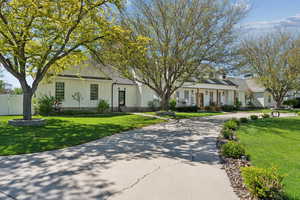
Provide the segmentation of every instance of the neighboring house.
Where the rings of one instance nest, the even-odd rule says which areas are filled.
[[[146,86],[140,83],[131,81],[123,78],[117,73],[110,69],[97,68],[97,63],[89,63],[91,64],[81,67],[74,67],[70,70],[65,71],[47,81],[43,81],[38,88],[35,95],[38,97],[45,95],[54,96],[62,101],[62,108],[67,109],[79,109],[78,102],[71,97],[75,94],[79,92],[81,97],[80,108],[83,109],[91,109],[96,108],[100,99],[106,100],[110,105],[113,111],[143,111],[149,109],[148,104],[149,102],[159,98],[153,90]],[[231,81],[226,79],[208,79],[201,82],[194,80],[186,83],[173,94],[172,98],[176,99],[178,103],[178,106],[197,106],[201,108],[214,104],[215,105],[233,105],[238,95],[238,86]]]

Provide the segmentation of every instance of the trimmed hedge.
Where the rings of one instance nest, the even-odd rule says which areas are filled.
[[[229,142],[223,145],[222,144],[221,151],[222,155],[228,158],[231,158],[238,159],[245,155],[245,149],[240,143],[232,141],[229,141]]]
[[[237,110],[235,106],[231,105],[223,105],[221,108],[223,111],[228,112],[236,111]]]
[[[256,115],[251,115],[250,118],[252,120],[257,120],[258,118],[258,116]]]
[[[260,168],[251,166],[249,167],[245,167],[241,169],[244,182],[246,186],[252,195],[260,199],[282,199],[283,193],[283,183],[282,185],[283,177],[278,172],[276,168]]]
[[[240,118],[240,122],[242,123],[246,123],[249,122],[249,119],[244,117],[242,118]]]
[[[222,137],[226,139],[232,140],[234,137],[234,131],[230,129],[226,128],[223,128],[221,131]]]
[[[196,106],[185,106],[181,107],[176,107],[176,111],[179,112],[197,112],[198,111],[198,107]]]
[[[227,128],[233,130],[237,130],[238,126],[238,123],[237,122],[233,120],[230,120],[224,123],[224,128]]]

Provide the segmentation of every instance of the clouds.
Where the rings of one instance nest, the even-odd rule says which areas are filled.
[[[244,24],[241,25],[241,28],[248,31],[254,30],[257,31],[261,30],[262,31],[270,30],[275,29],[300,29],[300,14],[297,14],[297,15],[285,18],[280,20],[266,21],[261,21]]]

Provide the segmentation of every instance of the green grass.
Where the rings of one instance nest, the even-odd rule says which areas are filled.
[[[270,109],[258,109],[256,110],[252,110],[242,111],[244,112],[259,113],[265,113],[269,114],[273,111]],[[296,113],[300,112],[300,110],[298,109],[291,110],[289,109],[280,109],[279,112],[284,113]]]
[[[204,117],[218,115],[225,114],[221,112],[176,112],[175,111],[176,115],[175,117],[171,116],[167,116],[165,117],[176,119],[187,119],[197,117]],[[156,113],[154,112],[146,112],[146,114],[156,115]]]
[[[71,116],[57,117],[45,117],[47,120],[47,125],[42,127],[16,127],[8,125],[7,121],[14,118],[18,118],[20,117],[4,116],[0,116],[0,155],[12,155],[30,153],[39,152],[63,148],[81,144],[120,132],[153,124],[163,122],[163,120],[147,117],[125,114],[109,114],[105,115],[80,117]]]
[[[242,126],[238,133],[238,137],[243,145],[245,145],[247,153],[250,155],[251,163],[256,166],[261,167],[269,167],[273,166],[277,167],[282,174],[286,175],[284,180],[285,188],[285,192],[289,200],[300,200],[300,117],[294,117],[290,118],[279,118],[275,119],[273,118],[254,121]]]

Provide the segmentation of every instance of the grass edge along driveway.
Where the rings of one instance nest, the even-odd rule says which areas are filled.
[[[47,121],[47,125],[40,127],[16,127],[8,125],[7,121],[16,117],[14,116],[0,116],[0,156],[24,154],[40,152],[65,148],[85,143],[121,132],[154,124],[164,122],[163,120],[150,117],[127,114],[104,114],[106,115],[88,116],[62,116],[44,117]]]
[[[251,163],[255,166],[262,167],[269,167],[274,166],[278,168],[280,173],[287,176],[284,179],[284,186],[285,193],[290,200],[300,200],[300,126],[300,117],[290,117],[288,118],[273,118],[254,121],[241,126],[237,133],[240,141],[245,147],[247,152],[250,156]]]
[[[175,117],[171,116],[161,116],[164,117],[174,119],[187,119],[199,117],[205,117],[219,115],[226,114],[223,112],[175,112],[176,116]],[[145,114],[147,114],[156,116],[158,115],[154,112],[145,112]]]

